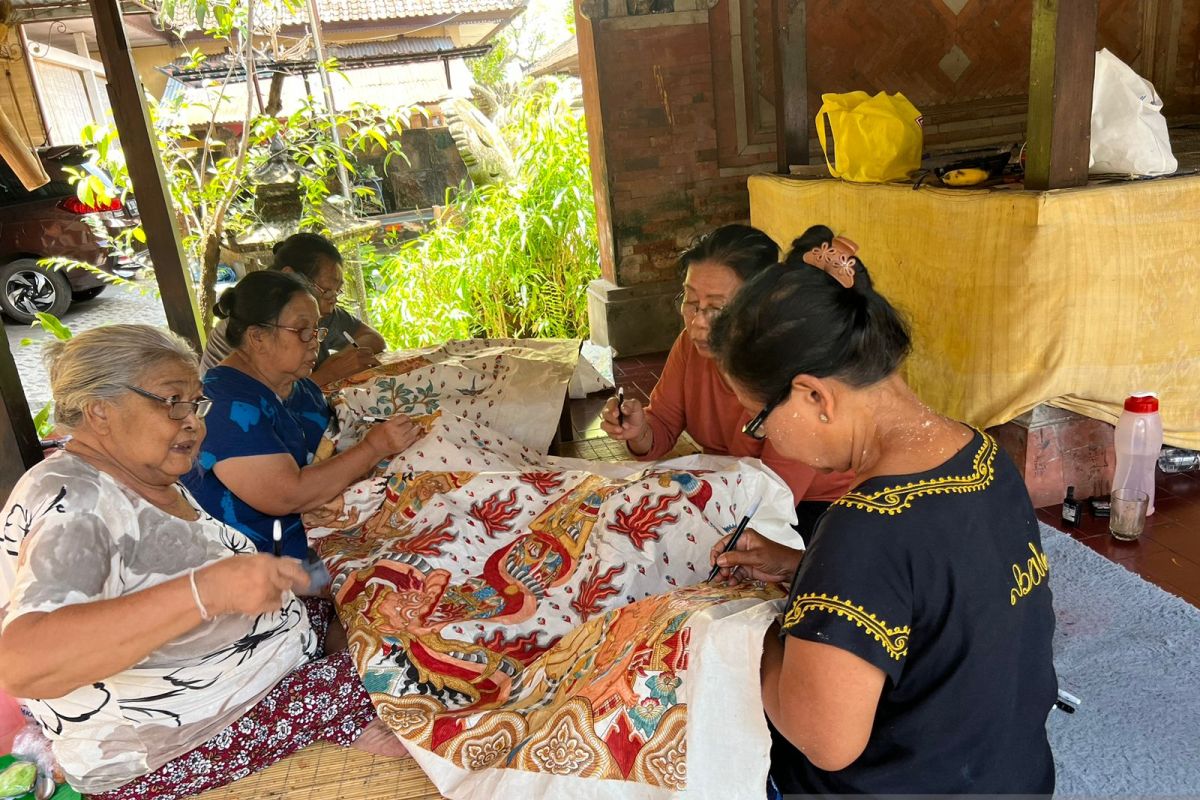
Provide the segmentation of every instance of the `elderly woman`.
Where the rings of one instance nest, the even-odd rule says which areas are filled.
[[[798,265],[772,267],[745,286],[714,325],[712,340],[718,363],[750,419],[743,433],[772,442],[780,454],[824,472],[854,472],[854,487],[823,516],[804,555],[747,532],[733,552],[712,556],[725,574],[792,583],[780,628],[768,636],[762,663],[762,698],[775,737],[770,774],[782,794],[866,794],[883,795],[1052,794],[1055,770],[1044,724],[1057,694],[1051,648],[1054,620],[1038,524],[1021,476],[991,436],[934,413],[915,396],[897,372],[911,345],[907,327],[892,306],[874,290],[851,245],[825,230]]]
[[[196,468],[184,480],[206,511],[247,535],[261,551],[273,549],[272,528],[276,518],[282,521],[283,553],[304,560],[309,550],[299,515],[336,497],[381,460],[406,448],[419,438],[420,430],[402,414],[374,426],[360,443],[333,457],[312,465],[313,456],[332,415],[318,386],[309,377],[317,361],[319,347],[329,331],[320,325],[320,308],[309,286],[295,275],[270,270],[250,273],[220,297],[215,312],[227,321],[225,336],[234,349],[227,358],[204,375],[204,390],[212,403],[207,436],[199,452]]]
[[[374,329],[337,305],[344,286],[342,254],[330,240],[318,234],[303,231],[275,244],[271,269],[297,275],[308,281],[318,302],[321,326],[329,330],[325,340],[319,343],[316,366],[310,377],[316,384],[323,386],[378,364],[375,356],[386,348],[384,338]],[[210,334],[201,361],[202,374],[227,358],[233,348],[226,335],[227,321],[221,321]]]
[[[88,331],[65,343],[52,343],[48,357],[57,424],[74,435],[64,449],[33,468],[18,482],[3,513],[0,595],[7,603],[0,643],[0,689],[22,700],[51,741],[60,766],[75,789],[100,798],[178,797],[226,783],[319,739],[399,752],[398,741],[380,738],[381,725],[362,737],[376,715],[347,652],[319,658],[326,619],[312,618],[293,592],[307,588],[307,575],[294,559],[260,555],[243,535],[205,513],[177,480],[190,469],[206,432],[203,419],[211,404],[201,393],[196,358],[180,338],[146,325],[120,325]]]
[[[709,343],[712,321],[745,282],[777,262],[779,251],[773,240],[759,229],[737,224],[724,226],[706,235],[679,258],[684,281],[681,305],[684,328],[670,352],[660,378],[645,408],[635,399],[627,399],[619,415],[615,398],[608,402],[602,412],[602,427],[610,437],[624,442],[632,455],[641,461],[664,457],[676,444],[681,433],[686,431],[708,454],[758,457],[787,483],[797,504],[798,532],[807,537],[822,512],[845,491],[851,477],[847,475],[817,471],[805,464],[783,458],[771,442],[741,436],[740,430],[749,417],[714,364]]]

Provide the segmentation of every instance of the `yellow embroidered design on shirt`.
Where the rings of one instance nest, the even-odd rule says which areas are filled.
[[[908,641],[911,630],[909,626],[889,628],[884,620],[880,620],[873,614],[847,600],[843,600],[836,596],[830,597],[822,593],[798,595],[784,617],[783,626],[784,630],[796,624],[810,612],[821,611],[834,614],[852,621],[856,626],[863,629],[883,646],[891,658],[898,661],[907,654]]]
[[[897,515],[910,508],[914,499],[925,495],[976,492],[987,488],[995,478],[994,465],[998,447],[994,439],[986,433],[981,433],[983,441],[973,460],[973,472],[969,475],[941,477],[888,488],[868,494],[853,492],[848,493],[833,504],[888,515]]]
[[[1012,572],[1015,586],[1010,592],[1010,604],[1015,606],[1018,600],[1028,595],[1039,585],[1043,582],[1048,575],[1048,560],[1044,553],[1039,551],[1033,542],[1029,542],[1028,548],[1032,555],[1024,564],[1016,563],[1012,564]]]

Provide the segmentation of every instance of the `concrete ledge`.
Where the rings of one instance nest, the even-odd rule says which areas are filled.
[[[622,287],[603,279],[590,282],[587,293],[591,339],[599,344],[612,347],[618,357],[661,352],[669,349],[681,330],[682,322],[677,303],[680,286],[675,280]]]

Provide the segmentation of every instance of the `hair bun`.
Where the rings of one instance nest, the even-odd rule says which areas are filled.
[[[275,243],[272,247],[272,254],[277,254],[283,245],[285,244],[286,240],[280,240]]]
[[[232,316],[236,303],[236,286],[227,289],[223,292],[215,304],[213,312],[216,317],[220,319],[227,319]]]

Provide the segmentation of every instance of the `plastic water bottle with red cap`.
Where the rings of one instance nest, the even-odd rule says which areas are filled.
[[[1112,487],[1114,491],[1125,488],[1145,492],[1148,498],[1147,515],[1153,514],[1155,509],[1155,465],[1163,443],[1163,432],[1157,395],[1151,392],[1138,392],[1127,398],[1115,432],[1116,468]]]

